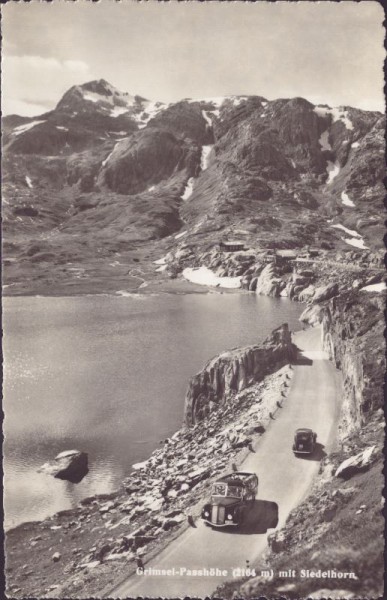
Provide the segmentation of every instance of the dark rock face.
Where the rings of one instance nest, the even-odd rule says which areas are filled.
[[[322,301],[327,300],[337,295],[339,291],[339,287],[337,283],[333,283],[317,288],[314,294],[313,298],[313,302],[317,303]]]
[[[65,451],[57,455],[53,461],[44,464],[39,470],[40,472],[54,476],[56,478],[69,481],[73,483],[78,483],[88,474],[88,457],[87,453],[75,450],[68,451]]]
[[[149,122],[149,128],[163,129],[172,133],[179,138],[188,138],[195,141],[197,144],[204,145],[213,143],[213,138],[212,133],[208,131],[208,126],[201,112],[201,107],[199,103],[190,103],[182,101],[175,104],[161,112]]]
[[[385,302],[385,294],[370,294],[365,292],[351,291],[330,300],[322,310],[320,318],[322,322],[324,348],[336,365],[342,372],[344,380],[343,419],[349,431],[362,426],[373,412],[383,405],[383,380],[385,367],[384,342],[383,332],[384,326],[383,313]]]
[[[171,176],[177,171],[186,169],[189,174],[195,170],[195,164],[199,164],[200,156],[199,148],[180,139],[175,138],[173,134],[165,131],[152,128],[126,140],[122,141],[114,152],[107,166],[102,172],[98,181],[100,185],[106,184],[110,189],[121,194],[133,194],[142,191],[147,184],[156,183]]]
[[[296,349],[291,340],[291,334],[286,323],[272,332],[262,345],[236,349],[225,352],[208,362],[202,371],[190,380],[185,400],[185,423],[190,426],[207,417],[213,408],[223,402],[225,398],[250,386],[295,358]]]

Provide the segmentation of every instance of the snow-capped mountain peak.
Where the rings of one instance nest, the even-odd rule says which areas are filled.
[[[74,86],[65,94],[57,105],[56,110],[68,113],[80,112],[96,112],[111,117],[117,117],[124,115],[129,117],[137,122],[140,128],[144,127],[148,121],[162,110],[168,106],[161,102],[148,100],[140,96],[121,91],[105,80],[101,79],[92,81],[81,85]]]
[[[62,98],[55,109],[67,112],[69,111],[82,109],[90,111],[90,110],[99,112],[102,111],[111,116],[117,116],[132,111],[138,112],[147,101],[139,96],[133,96],[126,92],[122,92],[103,79],[89,82],[82,85],[73,86]]]

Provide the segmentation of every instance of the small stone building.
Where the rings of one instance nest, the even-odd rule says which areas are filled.
[[[278,264],[282,264],[289,263],[297,259],[297,252],[294,250],[289,250],[285,249],[283,250],[276,250],[275,257],[275,263]]]
[[[241,251],[245,250],[245,246],[244,242],[240,241],[222,241],[219,243],[219,247],[221,251],[230,252],[234,252]]]

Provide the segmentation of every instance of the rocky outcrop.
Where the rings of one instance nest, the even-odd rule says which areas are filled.
[[[305,309],[300,316],[299,319],[302,322],[314,326],[320,324],[322,318],[323,310],[322,306],[316,305],[308,305]]]
[[[342,420],[344,433],[362,426],[367,419],[368,415],[383,406],[383,382],[385,366],[385,359],[384,350],[385,346],[383,334],[384,326],[383,313],[385,301],[385,294],[369,294],[356,290],[352,290],[332,299],[323,307],[321,317],[322,325],[323,347],[335,364],[342,372],[344,383],[344,391],[342,409]]]
[[[269,263],[263,270],[258,278],[256,286],[256,293],[259,294],[269,296],[278,296],[285,285],[281,278],[279,276],[275,267],[272,263]]]
[[[329,299],[337,295],[339,291],[339,287],[337,283],[331,283],[317,288],[313,296],[313,302],[315,303],[324,301]]]
[[[358,473],[367,469],[372,463],[374,459],[374,454],[375,446],[372,446],[359,453],[355,456],[350,457],[341,463],[335,472],[335,476],[340,478],[347,479]]]
[[[68,450],[70,451],[65,451],[57,455],[53,461],[44,464],[39,470],[39,472],[51,475],[56,478],[69,481],[73,483],[79,483],[85,476],[88,472],[88,457],[87,453],[76,450]]]
[[[196,375],[190,380],[185,400],[185,423],[190,426],[207,417],[213,409],[223,403],[226,398],[250,386],[295,358],[296,348],[291,341],[291,334],[286,323],[278,328],[260,345],[234,349],[223,353],[209,361],[200,373]]]

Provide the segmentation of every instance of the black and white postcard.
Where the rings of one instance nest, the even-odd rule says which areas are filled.
[[[384,440],[383,379],[385,370],[384,309],[386,298],[384,258],[384,12],[378,1],[256,2],[34,0],[2,4],[2,255],[5,592],[6,598],[206,598],[369,599],[383,596],[383,448]]]

